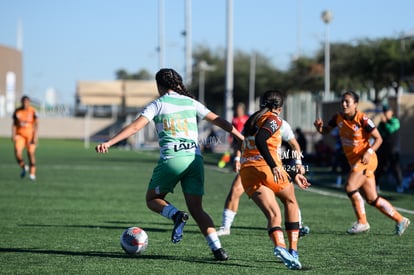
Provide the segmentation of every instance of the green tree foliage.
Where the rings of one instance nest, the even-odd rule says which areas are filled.
[[[205,72],[205,95],[206,105],[215,111],[219,113],[223,112],[223,104],[225,96],[226,68],[225,49],[219,49],[214,52],[208,48],[200,46],[193,53],[194,64],[193,77],[193,82],[190,89],[197,98],[200,86],[199,75],[200,71],[199,66],[200,62],[204,61],[208,64],[214,66],[214,70]],[[259,96],[269,89],[276,88],[282,89],[288,85],[284,85],[283,72],[274,67],[269,60],[270,58],[259,53],[255,53],[256,62],[255,85],[255,97]],[[234,57],[234,79],[233,96],[234,102],[242,102],[248,105],[249,90],[251,54],[240,51],[236,51]]]
[[[371,40],[367,39],[361,40],[354,44],[338,43],[331,44],[331,89],[338,93],[350,89],[364,92],[373,89],[375,92],[375,98],[371,99],[375,102],[380,102],[379,93],[381,89],[386,88],[403,86],[405,88],[409,88],[407,84],[407,75],[413,75],[413,66],[411,65],[414,60],[413,47],[413,43],[409,41],[401,41],[400,39],[394,39],[382,38],[384,39]],[[316,61],[323,64],[324,56],[324,51],[322,48],[318,53],[316,57]],[[407,48],[401,47],[403,42]]]
[[[383,38],[374,40],[364,39],[350,43],[330,43],[330,70],[331,90],[340,95],[343,91],[352,89],[363,93],[375,89],[374,103],[382,100],[378,97],[381,89],[393,87],[397,88],[401,86],[414,92],[414,38],[398,39]],[[302,56],[292,61],[287,71],[278,70],[272,63],[270,57],[258,52],[254,53],[256,58],[255,79],[255,97],[259,96],[269,89],[277,88],[289,93],[297,91],[307,91],[318,93],[324,90],[324,44],[314,56]],[[197,98],[200,86],[199,79],[200,73],[199,64],[203,61],[210,65],[214,66],[215,70],[205,71],[205,104],[218,113],[223,112],[223,108],[225,93],[226,71],[226,62],[225,49],[221,48],[213,50],[205,46],[199,45],[193,52],[193,81],[189,89]],[[236,49],[234,56],[234,102],[248,103],[251,54]],[[152,79],[152,75],[147,70],[141,70],[136,73],[130,73],[122,68],[116,72],[116,79]]]
[[[286,90],[290,90],[292,91],[296,90],[303,91],[303,90],[316,92],[321,90],[324,85],[323,81],[324,73],[324,69],[323,64],[319,61],[313,58],[304,57],[300,57],[297,59],[292,61],[288,71],[284,75],[287,85]]]
[[[116,79],[119,80],[149,80],[153,78],[153,77],[147,70],[143,69],[140,70],[136,73],[130,73],[128,72],[124,69],[120,69],[116,71]]]

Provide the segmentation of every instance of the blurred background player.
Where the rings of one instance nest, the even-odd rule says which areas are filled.
[[[249,117],[246,113],[246,108],[244,104],[245,103],[238,103],[235,110],[235,114],[232,120],[232,125],[240,132],[242,132],[245,123],[248,119]],[[235,156],[239,146],[238,141],[231,136],[229,136],[229,141],[231,149],[231,153],[230,151],[225,151],[218,163],[218,168],[223,168],[229,163],[231,163],[233,157]]]
[[[237,213],[240,199],[244,192],[239,173],[240,167],[240,152],[237,152],[234,158],[233,167],[233,171],[237,173],[234,178],[230,189],[225,202],[223,211],[222,216],[222,223],[220,228],[217,232],[219,236],[223,236],[230,235],[231,231],[231,227]],[[282,141],[287,142],[290,146],[294,153],[292,155],[295,159],[293,165],[287,164],[289,170],[293,166],[295,166],[296,171],[304,175],[306,170],[302,163],[301,155],[302,155],[301,147],[296,139],[294,134],[290,125],[287,121],[283,120],[280,130],[282,137]],[[302,219],[300,211],[299,212],[299,219],[300,227],[299,236],[302,237],[310,232],[309,226],[303,226]]]
[[[267,231],[274,245],[273,253],[290,269],[301,269],[302,266],[299,260],[298,250],[299,228],[299,207],[296,198],[294,188],[290,177],[284,168],[280,156],[278,152],[282,142],[280,128],[283,122],[279,115],[282,110],[283,104],[283,96],[281,92],[277,90],[271,90],[265,92],[261,99],[260,110],[251,115],[245,125],[243,133],[245,138],[243,142],[242,150],[240,176],[243,187],[246,193],[255,203],[263,213],[267,220]],[[281,212],[275,196],[279,198],[284,206],[285,218],[285,228],[289,242],[289,252],[286,248],[283,231],[281,225],[282,221]],[[305,189],[310,185],[305,177],[295,171],[290,171],[295,182],[301,188]]]
[[[306,137],[304,133],[300,127],[298,127],[295,129],[296,139],[298,144],[299,144],[303,157],[305,158],[307,154],[307,141]],[[290,125],[289,126],[290,128]]]
[[[404,189],[402,185],[403,179],[402,171],[400,163],[399,142],[399,136],[400,122],[398,118],[394,116],[393,110],[387,106],[383,106],[383,111],[381,121],[377,127],[378,130],[383,140],[383,142],[380,146],[377,151],[378,159],[378,166],[375,173],[377,187],[379,189],[381,177],[385,175],[389,170],[394,177],[396,181],[397,189],[396,187],[397,192],[401,193]]]
[[[245,124],[249,117],[246,113],[246,108],[244,103],[238,103],[236,107],[235,114],[235,115],[232,120],[232,123],[235,128],[240,132],[242,132],[243,129]],[[236,152],[238,148],[238,144],[237,140],[233,139],[232,138],[232,143],[231,143],[233,151],[234,154]]]
[[[174,224],[171,239],[172,243],[178,243],[183,238],[183,230],[189,216],[186,212],[180,211],[172,204],[165,199],[168,193],[173,192],[176,186],[180,181],[186,204],[190,213],[196,222],[201,232],[205,238],[216,260],[224,261],[228,259],[228,255],[222,247],[213,222],[209,215],[203,210],[202,201],[204,193],[204,166],[198,139],[198,131],[197,118],[204,119],[243,140],[243,136],[227,121],[218,116],[192,97],[183,84],[181,76],[174,69],[160,69],[156,75],[156,82],[160,97],[147,105],[139,116],[135,120],[106,142],[99,144],[96,148],[97,153],[106,153],[111,146],[138,132],[152,120],[155,122],[160,148],[160,158],[157,165],[154,169],[146,194],[146,201],[148,208],[168,219],[173,220]]]
[[[17,162],[21,169],[20,177],[24,178],[28,169],[29,172],[29,178],[34,181],[36,178],[36,162],[35,155],[36,147],[38,136],[37,134],[38,130],[38,116],[35,109],[31,106],[31,102],[29,96],[23,96],[21,99],[21,106],[15,110],[13,114],[12,133],[12,140],[14,144],[14,151]],[[26,165],[24,160],[23,153],[24,149],[26,149],[29,163],[29,166]]]
[[[374,174],[377,166],[377,157],[375,152],[379,147],[382,141],[380,134],[372,120],[368,118],[365,114],[357,110],[359,97],[355,92],[349,91],[342,94],[341,107],[342,111],[334,114],[325,127],[321,119],[315,120],[314,125],[317,131],[322,134],[329,134],[333,128],[338,127],[342,145],[345,155],[349,163],[351,170],[345,186],[346,193],[351,201],[357,220],[347,231],[350,234],[357,234],[367,232],[370,228],[367,218],[362,194],[368,203],[396,222],[396,235],[401,236],[409,225],[411,220],[404,217],[384,198],[377,194]],[[374,140],[370,145],[370,139]]]

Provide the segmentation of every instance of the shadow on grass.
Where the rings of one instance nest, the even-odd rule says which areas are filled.
[[[124,226],[102,225],[77,225],[71,224],[73,225],[61,224],[17,224],[18,226],[27,227],[42,227],[46,228],[48,227],[65,228],[69,228],[102,229],[108,229],[125,230],[126,228],[135,224],[136,223],[132,222],[128,226]],[[148,232],[169,232],[172,230],[173,224],[168,223],[151,223],[151,225],[157,224],[162,225],[170,225],[172,228],[166,229],[145,226],[145,223],[139,226]],[[190,233],[199,234],[200,232],[197,225],[188,225],[187,223],[185,231],[186,233]],[[246,229],[256,229],[252,228],[244,227]],[[193,227],[195,229],[189,229]],[[259,228],[262,229],[264,228]]]
[[[118,226],[98,225],[70,225],[64,224],[66,225],[52,224],[17,224],[18,226],[31,227],[55,227],[60,228],[58,227],[71,228],[83,228],[102,229],[119,229],[121,230],[126,229],[125,226]],[[151,228],[145,227],[145,231],[154,232],[164,232],[169,231],[169,230],[157,228]]]
[[[202,263],[206,264],[219,263],[224,263],[227,265],[247,268],[252,266],[236,263],[217,261],[213,259],[208,259],[204,260],[197,257],[192,257],[184,256],[186,257],[163,255],[130,255],[122,253],[114,252],[87,251],[64,251],[44,249],[26,248],[0,248],[0,253],[29,253],[51,255],[78,256],[94,257],[111,258],[121,259],[142,260],[146,260],[150,259],[157,260],[180,261],[184,261],[194,263]]]

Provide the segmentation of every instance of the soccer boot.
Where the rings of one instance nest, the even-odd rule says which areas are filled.
[[[278,246],[274,248],[274,255],[280,259],[282,260],[286,267],[293,270],[297,270],[302,268],[302,266],[298,258],[296,258],[289,253],[285,248]]]
[[[220,227],[221,228],[217,231],[217,235],[220,236],[225,236],[230,235],[230,228]]]
[[[299,255],[297,251],[293,249],[289,249],[289,253],[296,259],[299,260]]]
[[[352,234],[358,234],[366,232],[368,232],[370,228],[370,225],[368,223],[364,224],[361,224],[357,222],[355,222],[352,226],[352,227],[347,230],[347,233]]]
[[[396,233],[399,237],[400,236],[403,234],[410,224],[410,220],[409,219],[404,217],[402,221],[398,223],[397,222],[396,229]]]
[[[308,226],[304,226],[300,228],[299,231],[299,238],[303,237],[310,233],[310,228]]]
[[[229,259],[227,258],[229,258],[227,254],[223,248],[220,248],[216,250],[212,250],[213,253],[216,260],[221,261],[225,261]]]
[[[26,165],[23,165],[25,166],[21,168],[20,178],[21,177],[22,178],[24,178],[26,174],[29,169],[30,168]]]
[[[177,243],[182,240],[183,234],[183,229],[189,217],[189,216],[186,212],[180,211],[176,213],[173,218],[174,222],[174,227],[172,233],[171,241],[174,243]]]

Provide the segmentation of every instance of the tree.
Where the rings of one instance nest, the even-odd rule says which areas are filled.
[[[372,100],[376,103],[383,101],[379,96],[379,92],[384,88],[407,86],[404,79],[403,68],[406,68],[412,71],[412,66],[408,65],[414,61],[413,56],[407,57],[404,53],[401,47],[401,41],[397,39],[382,38],[382,39],[371,40],[367,39],[361,40],[354,44],[344,43],[333,43],[331,46],[331,89],[339,93],[350,89],[364,92],[373,89],[375,92],[375,96]],[[323,63],[324,57],[323,48],[317,54],[316,58],[317,62]],[[412,53],[412,44],[409,45],[411,51],[405,51]]]
[[[199,69],[198,65],[202,61],[208,62],[207,64],[215,66],[215,70],[206,72],[205,75],[205,94],[206,105],[214,111],[219,113],[223,112],[225,89],[225,81],[226,65],[224,53],[224,49],[218,49],[214,51],[202,46],[198,46],[193,53],[194,64],[193,65],[193,82],[190,88],[198,98],[199,82]],[[256,52],[256,66],[255,85],[256,97],[259,96],[269,89],[276,88],[280,88],[284,82],[283,77],[283,73],[275,68],[270,62],[270,58]],[[250,66],[251,53],[247,53],[237,50],[234,56],[234,92],[233,96],[234,102],[244,102],[247,106],[249,94]]]
[[[132,73],[132,74],[128,72],[124,69],[120,69],[116,71],[116,79],[119,80],[148,80],[152,79],[152,76],[147,70],[143,69],[139,70],[136,74]]]
[[[287,87],[284,88],[287,90],[295,90],[320,91],[323,86],[324,69],[323,64],[313,58],[304,57],[300,57],[292,62],[288,70],[285,74],[286,83]]]
[[[338,96],[346,90],[353,90],[361,92],[368,92],[374,88],[375,96],[372,100],[378,104],[381,100],[378,93],[384,88],[393,87],[397,89],[402,86],[414,92],[414,39],[410,38],[399,39],[383,38],[374,40],[364,39],[351,43],[331,43],[331,88]],[[256,53],[255,96],[261,96],[266,90],[277,88],[288,93],[299,91],[321,92],[324,88],[324,44],[314,56],[302,56],[292,61],[287,71],[280,71],[270,62],[271,58],[261,53]],[[190,90],[197,98],[199,91],[199,63],[203,61],[215,66],[215,70],[205,72],[205,95],[206,105],[217,113],[223,112],[225,89],[225,77],[226,69],[225,50],[221,48],[213,50],[200,44],[193,52],[193,80]],[[234,56],[234,102],[242,102],[247,104],[249,92],[250,68],[251,53],[247,53],[236,49]],[[132,74],[121,68],[116,73],[116,79],[152,79],[152,75],[144,69]]]

